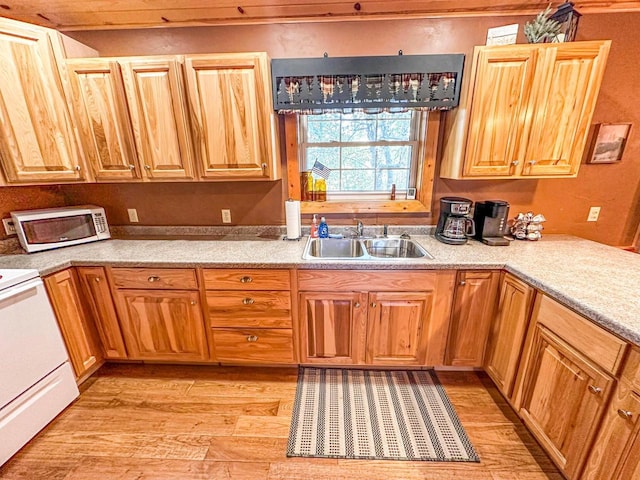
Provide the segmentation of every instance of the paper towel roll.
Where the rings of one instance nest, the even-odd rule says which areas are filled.
[[[286,231],[286,239],[297,239],[301,237],[301,220],[300,201],[294,200],[287,200],[285,203]]]

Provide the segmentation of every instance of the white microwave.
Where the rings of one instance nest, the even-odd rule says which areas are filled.
[[[111,237],[104,209],[93,205],[20,211],[10,212],[13,220],[19,240],[23,248],[29,253],[107,239]]]

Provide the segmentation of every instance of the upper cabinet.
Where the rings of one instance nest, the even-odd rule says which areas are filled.
[[[89,162],[93,170],[96,181],[131,180],[140,179],[141,175],[136,154],[120,67],[117,60],[94,58],[92,59],[71,59],[66,61],[71,83],[75,113],[81,140]]]
[[[0,18],[0,161],[7,183],[19,184],[23,183],[74,182],[87,180],[87,173],[82,160],[82,153],[79,149],[55,57],[63,55],[58,32]]]
[[[129,59],[120,59],[128,101],[136,146],[144,177],[150,180],[187,180],[195,178],[192,144],[189,129],[188,115],[181,61],[180,57],[138,57]]]
[[[459,179],[575,177],[582,158],[594,109],[610,46],[610,41],[591,41],[553,44],[535,44],[486,47],[476,47],[468,85],[459,109],[451,114],[445,134],[441,172],[442,177]]]
[[[203,55],[186,56],[185,62],[189,99],[193,114],[192,125],[200,174],[203,178],[210,179],[236,178],[241,179],[272,179],[279,178],[278,142],[275,116],[272,105],[269,60],[265,53],[244,53],[237,54]]]

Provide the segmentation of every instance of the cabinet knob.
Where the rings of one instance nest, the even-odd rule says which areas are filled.
[[[189,303],[192,305],[197,305],[197,301],[193,300]]]
[[[373,308],[376,308],[377,304],[374,302],[373,302],[369,305]]]
[[[266,170],[267,166],[267,165],[266,163],[262,163],[262,164],[261,166],[263,170]]]
[[[81,170],[81,166],[80,165],[76,165],[75,168],[76,171],[80,171]]]
[[[249,305],[254,303],[254,299],[250,298],[244,298],[242,301],[243,304],[245,305]]]
[[[136,167],[132,164],[129,164],[128,167],[130,170],[134,170],[135,168]]]
[[[149,276],[148,278],[148,282],[153,283],[161,280],[159,276]]]
[[[594,385],[589,385],[589,391],[593,394],[598,394],[602,393],[602,388],[598,387]]]
[[[532,160],[530,161],[529,162],[530,165],[534,165],[538,162],[536,160]]]
[[[148,165],[144,165],[144,167],[146,170],[150,170],[152,168]]]
[[[463,280],[459,282],[460,287],[461,286],[465,286],[466,285],[466,281]]]
[[[512,165],[515,166],[519,165],[520,161],[518,160],[514,160],[513,162],[512,160]]]
[[[354,308],[358,308],[360,307],[360,303],[358,302],[357,301],[354,305]]]
[[[240,278],[240,282],[243,283],[251,283],[252,281],[252,277],[248,276],[244,276]]]
[[[95,282],[101,282],[101,277],[95,277]]]
[[[618,415],[626,420],[630,420],[631,419],[633,415],[631,411],[621,410],[623,409],[618,409],[617,411]]]
[[[256,335],[250,335],[246,338],[248,342],[257,342],[259,337]]]

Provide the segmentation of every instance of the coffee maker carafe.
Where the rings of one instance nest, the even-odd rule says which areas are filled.
[[[451,244],[463,244],[467,242],[467,238],[475,235],[475,225],[473,220],[469,216],[473,202],[469,199],[458,197],[444,197],[440,199],[440,214],[435,235],[436,239],[444,243]]]
[[[502,200],[489,200],[482,202],[476,202],[474,213],[474,219],[476,226],[476,231],[475,238],[486,244],[493,246],[498,245],[509,245],[509,241],[504,236],[507,232],[508,224],[507,224],[509,208],[509,203]]]

